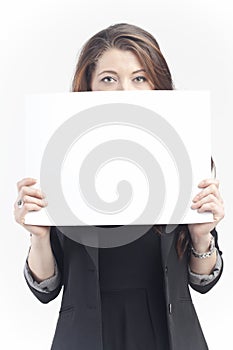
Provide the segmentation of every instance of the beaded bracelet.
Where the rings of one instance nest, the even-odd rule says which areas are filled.
[[[201,253],[195,250],[193,246],[191,246],[191,251],[193,255],[197,258],[200,258],[201,259],[210,257],[216,250],[214,237],[212,236],[210,241],[210,245],[209,250],[208,252]]]

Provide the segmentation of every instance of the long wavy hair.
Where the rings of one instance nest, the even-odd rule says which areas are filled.
[[[136,55],[140,62],[147,72],[153,85],[155,90],[173,90],[175,89],[171,74],[165,59],[155,38],[148,32],[137,26],[125,23],[121,23],[119,24],[112,25],[97,33],[85,43],[80,53],[72,83],[71,92],[91,91],[91,87],[92,75],[95,70],[97,62],[104,52],[112,48],[116,48],[122,50],[130,50]],[[181,260],[190,243],[190,237],[187,225],[179,225],[178,228],[179,229],[176,246],[178,256]],[[153,228],[156,233],[163,234],[164,230],[164,225],[154,225]]]

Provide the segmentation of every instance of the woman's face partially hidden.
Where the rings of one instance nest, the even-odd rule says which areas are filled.
[[[114,48],[108,50],[102,55],[97,63],[96,68],[92,76],[91,87],[92,91],[103,91],[126,90],[150,90],[154,89],[153,85],[150,81],[147,73],[134,53],[128,50],[127,51]]]

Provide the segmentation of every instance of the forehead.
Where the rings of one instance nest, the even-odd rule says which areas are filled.
[[[96,69],[108,68],[117,67],[132,67],[141,68],[142,66],[136,54],[129,50],[122,50],[114,48],[110,49],[109,49],[103,53],[103,54],[99,59],[96,66]]]

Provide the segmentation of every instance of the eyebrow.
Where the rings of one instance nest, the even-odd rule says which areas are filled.
[[[98,74],[98,76],[105,73],[116,74],[117,76],[117,72],[110,70],[106,70],[101,72]],[[141,72],[146,72],[146,70],[144,69],[140,69],[131,73],[134,74]]]

